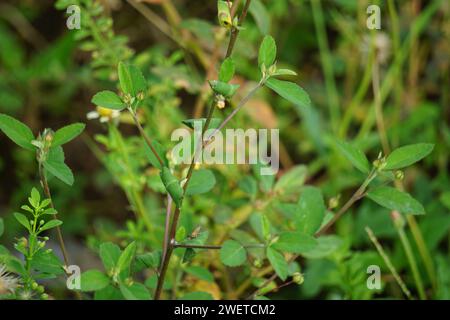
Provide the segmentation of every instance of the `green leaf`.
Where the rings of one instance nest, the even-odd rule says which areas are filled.
[[[240,86],[239,84],[231,84],[224,82],[216,80],[210,80],[209,83],[211,88],[216,94],[220,94],[226,98],[231,98],[237,91]]]
[[[431,153],[435,145],[426,143],[419,143],[416,144],[404,146],[394,150],[386,159],[386,166],[383,168],[386,170],[391,170],[400,169],[411,165],[419,161]]]
[[[39,228],[39,233],[46,230],[54,228],[60,225],[62,225],[63,222],[59,220],[55,219],[53,219],[44,224],[43,226]]]
[[[233,59],[229,57],[225,59],[221,65],[219,73],[219,80],[223,82],[228,82],[233,78],[235,71],[235,65]]]
[[[54,134],[51,146],[53,147],[62,145],[72,140],[78,136],[84,130],[85,126],[85,124],[81,123],[75,123],[70,125],[69,125],[59,129]]]
[[[303,256],[309,259],[317,259],[324,258],[328,256],[337,250],[341,245],[343,241],[337,236],[332,235],[330,236],[322,236],[317,239],[317,245],[309,251],[301,253]]]
[[[208,282],[214,282],[214,277],[212,273],[207,269],[203,267],[199,266],[190,266],[185,269],[185,271],[188,273],[194,276],[199,279],[204,280]]]
[[[28,126],[12,117],[4,114],[0,114],[0,130],[14,142],[21,147],[34,152],[35,148],[30,141],[34,140],[34,136],[31,130]]]
[[[342,141],[336,140],[336,145],[341,153],[347,158],[347,160],[351,162],[353,166],[354,166],[359,170],[364,173],[368,173],[370,171],[370,167],[369,162],[364,153],[359,149],[355,147],[349,143]]]
[[[31,205],[36,208],[39,207],[40,203],[41,196],[40,195],[39,191],[35,188],[33,187],[31,191],[31,197],[29,199]]]
[[[117,267],[118,273],[120,273],[124,271],[129,269],[136,252],[136,243],[133,241],[127,246],[121,254],[119,258],[117,263]]]
[[[64,163],[64,154],[62,148],[59,146],[50,149],[49,154],[47,160],[43,164],[44,168],[47,170],[57,178],[70,186],[74,184],[74,179],[73,174],[69,167]]]
[[[63,275],[64,273],[63,265],[59,258],[52,252],[48,252],[43,250],[39,250],[33,257],[31,264],[32,268],[37,271],[45,274],[54,276]]]
[[[213,300],[213,298],[210,293],[197,291],[195,292],[191,292],[184,295],[177,300]]]
[[[282,97],[289,101],[295,105],[300,107],[307,108],[311,107],[311,101],[309,95],[301,87],[294,83],[286,81],[279,80],[274,78],[267,79],[266,85]]]
[[[95,292],[94,296],[94,300],[121,300],[123,299],[123,295],[120,290],[111,284],[106,287],[102,289]]]
[[[298,191],[299,188],[302,187],[305,181],[307,173],[307,168],[303,165],[298,165],[293,168],[287,172],[279,179],[275,185],[274,190],[275,191],[283,195],[287,195]]]
[[[259,49],[258,61],[258,65],[261,67],[263,65],[267,68],[268,68],[274,64],[276,56],[277,51],[276,44],[274,38],[269,35],[266,35],[263,40]]]
[[[118,74],[121,88],[124,93],[129,94],[133,97],[135,97],[141,92],[145,92],[147,88],[147,83],[141,72],[137,67],[133,65],[125,64],[123,62],[119,62],[118,69]]]
[[[53,208],[49,208],[45,209],[42,213],[44,215],[56,215],[58,213],[57,210],[56,210]]]
[[[177,207],[180,208],[181,206],[182,201],[183,197],[183,190],[178,180],[174,177],[170,171],[170,169],[166,167],[163,167],[160,176],[163,183],[168,193],[169,193]]]
[[[263,3],[259,0],[254,0],[250,3],[250,7],[249,10],[255,21],[262,34],[266,34],[269,33],[270,29],[271,21],[270,15]]]
[[[99,254],[105,269],[108,272],[113,269],[116,265],[121,254],[121,252],[120,248],[116,244],[109,242],[105,242],[100,245],[99,250]]]
[[[51,200],[49,199],[45,199],[40,203],[40,207],[43,208],[45,208],[51,204]]]
[[[209,191],[214,187],[216,183],[216,179],[212,171],[207,169],[201,169],[199,170],[195,170],[193,173],[187,188],[186,191],[186,195],[190,196],[193,195],[205,193]]]
[[[251,176],[245,176],[244,178],[239,180],[238,185],[241,190],[253,197],[256,196],[258,190],[257,181]]]
[[[267,241],[269,238],[270,240],[271,232],[271,225],[266,215],[262,214],[261,217],[261,222],[262,232],[263,238]]]
[[[0,237],[3,235],[4,231],[4,222],[3,218],[0,218]]]
[[[93,269],[95,270],[89,270],[81,274],[80,281],[80,287],[81,291],[87,292],[92,291],[97,291],[102,289],[109,285],[110,281],[110,279],[103,273],[98,270]]]
[[[161,252],[159,251],[155,251],[153,252],[146,253],[139,255],[136,256],[136,260],[142,263],[147,267],[145,268],[156,268],[159,266],[161,258]]]
[[[121,293],[122,293],[126,300],[149,300],[151,299],[151,295],[147,288],[142,284],[140,283],[134,283],[130,286],[128,286],[124,284],[119,285]]]
[[[380,205],[391,210],[396,210],[402,213],[407,214],[421,215],[425,213],[424,207],[408,193],[400,191],[396,189],[391,187],[383,186],[369,191],[367,195],[370,199],[374,201]]]
[[[288,75],[295,76],[298,74],[296,72],[288,69],[278,69],[271,75],[274,76],[284,76]]]
[[[106,90],[104,91],[98,92],[98,93],[94,95],[91,101],[91,102],[100,107],[116,110],[120,110],[125,109],[126,105],[117,94],[111,91]]]
[[[284,232],[280,234],[278,240],[271,246],[274,248],[281,251],[298,254],[310,251],[317,245],[317,241],[313,236],[305,234],[301,232]]]
[[[245,262],[247,257],[245,248],[238,242],[233,240],[226,240],[223,244],[220,250],[220,258],[223,263],[224,264],[231,267],[235,267],[241,265]]]
[[[178,243],[179,242],[183,241],[186,237],[186,230],[184,226],[180,226],[177,230],[175,235],[175,239]]]
[[[324,217],[326,209],[321,190],[315,187],[307,186],[302,191],[300,199],[298,203],[298,210],[295,215],[295,223],[298,231],[302,232],[309,235],[313,235],[318,229],[320,227]]]
[[[279,278],[284,281],[287,278],[288,274],[288,265],[282,253],[278,252],[278,251],[271,247],[267,247],[266,254],[268,259],[275,271]]]
[[[185,240],[182,242],[183,244],[196,245],[204,245],[206,242],[208,238],[209,232],[207,231],[203,231],[205,232],[200,232],[197,236],[191,239],[189,238]],[[191,261],[198,251],[204,250],[203,249],[194,248],[196,249],[189,248],[185,250],[185,253],[183,257],[183,263],[185,263]]]
[[[27,217],[21,213],[15,212],[13,214],[17,221],[23,226],[24,226],[30,233],[32,229],[31,228],[30,223]]]

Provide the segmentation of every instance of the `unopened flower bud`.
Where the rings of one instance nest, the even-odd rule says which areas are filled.
[[[394,174],[395,178],[395,179],[399,180],[403,180],[404,178],[404,172],[400,170],[397,170],[397,172],[396,170]]]
[[[137,94],[137,99],[141,101],[143,100],[145,96],[144,91],[143,93],[142,91]]]
[[[130,94],[125,94],[123,98],[123,101],[128,105],[130,105],[132,102],[132,98]]]
[[[128,286],[132,286],[134,282],[132,278],[128,278],[125,280],[125,284]]]
[[[386,162],[384,157],[377,159],[373,161],[373,164],[375,168],[379,171],[380,171],[386,166]]]
[[[329,199],[328,205],[329,209],[334,209],[339,206],[340,200],[340,195],[333,197]]]
[[[217,108],[221,109],[225,108],[226,104],[225,99],[226,98],[221,95],[217,95],[216,100],[216,104]]]
[[[259,259],[255,259],[253,263],[253,266],[256,268],[261,268],[262,266],[262,261]]]
[[[275,64],[271,65],[273,66],[270,66],[268,71],[269,75],[272,75],[276,72],[277,68]]]
[[[293,274],[293,282],[299,285],[303,284],[304,280],[304,275],[299,272],[297,272]]]

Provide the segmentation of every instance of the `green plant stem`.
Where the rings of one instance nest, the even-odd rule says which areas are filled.
[[[419,295],[421,300],[426,300],[426,296],[421,276],[420,275],[414,255],[409,241],[402,226],[399,226],[394,222],[399,236],[410,266]]]
[[[157,285],[154,296],[154,300],[159,300],[162,292],[165,277],[174,248],[174,241],[177,227],[181,211],[181,208],[177,206],[174,212],[169,234],[169,241],[166,253],[161,262],[160,273],[158,278]],[[204,145],[204,133],[208,130],[216,104],[213,102],[210,107],[206,121],[202,131],[201,139],[199,148],[202,152]],[[197,151],[196,151],[190,165],[184,186],[183,187],[183,197],[185,194],[188,186],[195,166],[196,155]],[[235,42],[239,32],[236,28],[235,32],[231,34],[226,56],[227,58],[232,54]],[[251,0],[247,0],[239,20],[239,24],[242,25],[245,19]],[[244,101],[239,108],[240,109],[257,90],[253,90],[242,100]],[[222,124],[228,122],[232,117],[229,116]],[[148,138],[146,140],[147,144],[151,143]],[[141,133],[144,132],[140,128]]]
[[[411,293],[405,284],[396,270],[389,257],[386,253],[373,232],[367,225],[365,229],[370,239],[376,248],[378,252],[383,259],[386,265],[392,274],[394,278],[405,295],[409,300],[413,300]]]
[[[321,62],[325,78],[325,83],[327,94],[328,104],[331,120],[333,130],[337,131],[340,117],[339,101],[339,97],[335,80],[332,60],[328,43],[326,32],[322,6],[320,0],[311,0],[313,18],[318,40]]]
[[[225,57],[225,58],[230,57],[233,51],[237,38],[239,34],[239,29],[235,27],[233,27],[231,31],[231,35],[230,38],[229,43]],[[251,3],[251,0],[246,0],[244,7],[238,21],[238,26],[242,26],[247,14],[249,8]]]
[[[140,134],[157,159],[161,166],[162,167],[164,167],[164,163],[153,146],[150,137],[148,136],[140,123],[139,119],[138,119],[136,114],[132,108],[128,106],[128,109],[130,113],[131,114],[136,126],[139,130]]]
[[[319,231],[316,232],[315,236],[318,237],[322,236],[342,215],[346,213],[351,206],[365,195],[365,191],[367,187],[370,183],[377,175],[377,171],[374,169],[372,169],[368,176],[357,190],[345,204],[341,208],[333,217],[328,223],[321,227]]]
[[[43,165],[40,161],[39,166],[39,173],[40,179],[44,192],[45,196],[50,200],[50,204],[51,208],[55,209],[51,195],[50,189],[47,180],[43,166]],[[59,244],[63,256],[65,267],[69,266],[69,257],[65,245],[62,233],[60,226],[56,226],[57,237]],[[74,291],[76,296],[78,300],[82,300],[81,292],[77,291]],[[58,218],[57,214],[53,214],[53,219],[57,220]],[[67,277],[68,274],[64,267],[64,271]]]
[[[204,145],[222,128],[231,120],[234,116],[248,101],[265,82],[262,81],[243,98],[235,109],[207,139],[204,139],[204,133],[208,130],[215,107],[214,103],[211,104],[208,114],[202,133],[202,140],[192,159],[183,189],[184,193],[185,193],[194,169],[197,152],[203,150]],[[166,253],[161,262],[160,274],[155,294],[155,300],[159,300],[162,289],[163,283],[170,259],[172,253],[174,248],[171,242],[175,237],[176,229],[181,211],[177,206],[174,212],[169,234],[169,242]]]
[[[414,216],[408,214],[406,217],[407,222],[419,251],[421,257],[424,263],[427,273],[432,285],[433,290],[436,291],[437,289],[437,278],[433,260],[428,249],[426,245],[421,231]]]
[[[49,199],[50,199],[50,204],[51,208],[55,209],[51,195],[49,187],[42,163],[39,163],[39,173],[40,179],[44,192],[45,196]],[[69,262],[68,255],[65,245],[60,226],[57,226],[56,228],[59,245],[63,256],[65,266],[69,266]],[[54,220],[57,220],[58,218],[57,214],[54,214],[53,217]]]
[[[165,234],[169,233],[167,247],[161,261],[160,273],[158,279],[154,297],[155,300],[159,300],[162,290],[164,282],[171,256],[175,247],[173,242],[175,238],[176,230],[181,211],[181,208],[177,206],[173,215],[172,222],[170,226],[170,231],[165,230]],[[203,149],[203,136],[205,132],[208,128],[212,118],[213,112],[215,108],[215,103],[212,103],[208,115],[208,117],[202,130],[201,142],[199,146],[202,151]],[[186,181],[183,187],[183,196],[184,196],[195,166],[195,162],[197,150],[196,151],[190,165],[186,179]]]
[[[265,81],[264,79],[257,84],[239,103],[236,107],[221,123],[209,136],[205,139],[204,144],[208,144],[219,131],[223,129],[230,120],[240,111],[251,98],[257,91],[259,89],[264,85]]]

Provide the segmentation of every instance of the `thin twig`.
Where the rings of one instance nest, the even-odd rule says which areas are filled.
[[[204,141],[204,145],[208,144],[215,135],[224,128],[227,123],[240,111],[256,92],[259,89],[265,84],[261,80],[258,84],[258,85],[253,88],[239,103],[235,109],[227,117],[213,132],[213,133],[208,136]]]
[[[372,241],[378,252],[383,259],[386,265],[387,266],[397,282],[401,289],[408,299],[413,300],[411,293],[405,284],[396,270],[390,259],[385,252],[383,248],[374,234],[371,229],[367,226],[366,225],[365,229],[371,241]]]
[[[170,195],[168,193],[167,198],[167,205],[165,223],[164,236],[163,249],[162,260],[164,260],[166,256],[169,242],[169,235],[170,219],[172,208],[172,203],[173,201]],[[158,271],[161,272],[161,270]]]
[[[239,33],[239,29],[235,27],[233,27],[231,31],[231,35],[225,58],[230,57],[233,51],[235,43],[237,39]],[[243,26],[242,25],[245,19],[251,2],[251,0],[247,0],[245,4],[242,12],[239,18],[238,23],[239,26]]]
[[[176,230],[181,211],[181,208],[177,206],[173,215],[173,219],[170,228],[169,237],[169,241],[165,257],[161,260],[160,274],[158,278],[157,285],[154,296],[154,300],[159,300],[163,287],[165,277],[174,247],[172,241],[175,237]],[[206,121],[202,131],[201,139],[199,149],[203,151],[204,143],[204,133],[208,130],[216,104],[213,102],[210,107]],[[195,166],[197,150],[196,151],[191,162],[183,189],[183,195],[185,195],[188,186]],[[236,32],[232,32],[227,51],[226,57],[231,56],[238,33],[238,29],[232,29]],[[242,13],[239,19],[240,26],[244,22],[251,0],[247,0]],[[253,90],[243,100],[236,109],[240,109],[257,90]],[[221,127],[223,127],[234,115],[237,111],[233,113],[223,121]]]
[[[139,121],[135,112],[130,108],[128,108],[129,111],[132,116],[135,123],[140,132],[141,135],[144,139],[150,149],[155,156],[162,167],[166,166],[164,164],[164,163],[160,157],[152,144],[152,142],[149,136],[147,135]]]
[[[44,170],[42,163],[39,163],[39,169],[38,167],[40,179],[46,198],[50,200],[50,204],[51,208],[55,209],[50,190]],[[65,267],[69,266],[69,257],[65,245],[62,233],[60,226],[56,226],[57,237],[59,244],[63,257]],[[81,292],[77,291],[74,291],[76,296],[78,300],[82,300]],[[56,212],[53,216],[54,221],[59,219]],[[69,276],[66,268],[64,268],[65,276]]]
[[[49,187],[46,176],[45,175],[43,166],[40,162],[39,165],[39,173],[41,182],[44,192],[45,196],[50,200],[50,204],[51,208],[55,209],[51,195]],[[68,256],[65,245],[60,226],[57,226],[56,228],[59,245],[61,249],[64,261],[65,266],[69,266],[69,261]],[[53,215],[53,219],[58,220],[58,217],[56,213]]]

